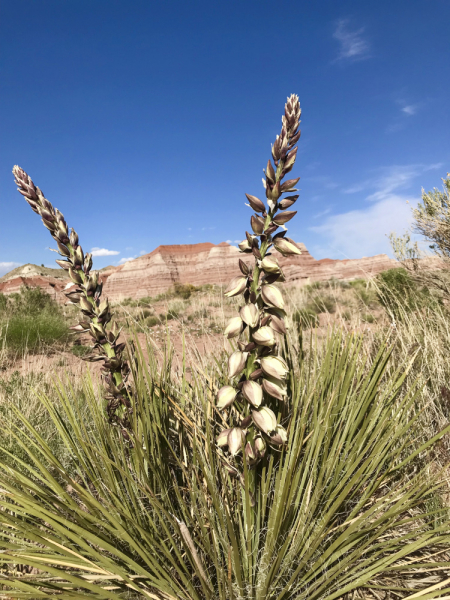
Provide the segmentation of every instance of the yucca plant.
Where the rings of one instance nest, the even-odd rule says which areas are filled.
[[[103,390],[86,377],[82,404],[68,381],[57,383],[59,405],[38,391],[37,396],[51,419],[59,442],[51,445],[17,408],[2,420],[2,432],[9,440],[0,447],[0,517],[5,598],[93,598],[102,599],[150,598],[158,600],[334,600],[347,595],[392,592],[401,597],[435,598],[450,592],[445,571],[450,565],[445,553],[450,546],[449,519],[434,501],[442,483],[438,472],[431,481],[425,459],[431,446],[450,430],[450,424],[426,443],[416,442],[418,386],[403,387],[414,357],[394,371],[387,369],[391,349],[383,343],[374,358],[365,360],[362,339],[331,332],[325,344],[305,354],[286,338],[275,353],[275,344],[258,343],[257,332],[273,324],[284,331],[278,291],[273,288],[266,253],[271,243],[288,252],[293,244],[282,236],[272,239],[286,156],[296,140],[299,115],[298,98],[288,100],[285,132],[277,139],[273,151],[279,172],[265,177],[269,209],[246,241],[257,262],[244,276],[242,322],[257,310],[258,322],[249,326],[254,347],[238,349],[251,355],[243,382],[269,379],[275,371],[283,385],[282,399],[265,392],[289,410],[285,415],[286,430],[264,429],[254,414],[250,417],[271,445],[271,452],[261,452],[255,438],[250,440],[251,451],[243,452],[238,472],[227,460],[219,441],[227,424],[217,410],[216,391],[230,374],[218,359],[209,369],[193,365],[193,380],[175,379],[169,361],[159,369],[149,344],[145,356],[139,346],[131,365],[133,410],[126,413],[133,445],[105,419]],[[86,308],[98,350],[107,355],[107,370],[118,373],[109,353],[108,337],[97,339],[95,332],[104,331],[98,297],[73,235],[71,240],[64,219],[21,170],[16,170],[19,186],[34,210],[40,213],[68,259]],[[17,576],[17,565],[35,568],[33,574]],[[61,462],[52,447],[64,448],[65,463]],[[11,439],[20,447],[20,459],[11,450]],[[269,347],[269,354],[255,349],[259,346]]]
[[[283,210],[292,206],[300,196],[290,195],[283,198],[283,194],[299,191],[295,188],[299,178],[282,181],[294,166],[298,149],[296,145],[301,135],[299,128],[301,112],[298,96],[292,94],[287,100],[282,118],[282,128],[272,147],[272,156],[275,168],[269,158],[263,181],[268,205],[255,196],[246,194],[249,205],[255,212],[250,221],[253,233],[246,232],[246,239],[238,245],[242,253],[248,253],[254,255],[254,267],[249,266],[247,262],[239,260],[241,275],[232,279],[225,292],[225,296],[232,297],[243,295],[244,303],[237,316],[231,319],[224,332],[228,339],[238,338],[238,348],[230,355],[228,363],[228,374],[233,384],[223,386],[217,393],[217,409],[222,410],[226,409],[229,427],[221,431],[218,438],[218,445],[227,449],[233,459],[234,465],[227,462],[230,472],[238,474],[240,463],[236,469],[237,456],[242,451],[250,469],[254,470],[265,455],[267,447],[281,446],[287,442],[287,432],[285,428],[288,421],[287,390],[284,382],[288,373],[287,365],[279,353],[279,336],[286,334],[284,297],[275,283],[284,281],[284,276],[276,258],[269,252],[272,248],[284,255],[297,255],[301,253],[296,244],[286,236],[285,224],[295,216],[296,211]],[[282,226],[284,230],[275,233]]]
[[[130,450],[117,430],[108,426],[95,388],[90,380],[85,381],[88,415],[67,384],[59,383],[60,405],[59,409],[43,395],[39,396],[76,467],[68,473],[46,442],[20,412],[2,425],[28,459],[2,465],[1,483],[2,559],[11,569],[4,577],[7,598],[46,598],[59,593],[68,599],[95,598],[121,598],[255,600],[334,599],[358,589],[365,598],[371,590],[392,590],[400,598],[421,590],[420,598],[434,598],[450,593],[447,577],[438,570],[450,567],[443,553],[450,547],[449,521],[441,509],[427,509],[440,487],[439,474],[431,484],[426,469],[420,467],[431,444],[450,430],[450,426],[418,448],[413,441],[418,417],[413,408],[419,388],[402,396],[402,385],[410,365],[401,365],[396,375],[385,379],[390,350],[384,346],[370,365],[361,360],[362,340],[333,333],[329,338],[319,361],[313,352],[309,361],[300,361],[292,345],[287,347],[285,358],[297,371],[291,378],[292,415],[287,446],[278,455],[270,454],[260,476],[254,508],[250,497],[249,471],[244,468],[244,486],[238,486],[222,467],[215,440],[219,428],[213,417],[215,377],[223,375],[211,371],[187,386],[184,394],[166,369],[161,379],[139,352],[135,377],[136,401],[139,405],[142,445]],[[34,566],[38,573],[15,578],[13,568],[17,563]],[[429,564],[437,559],[436,572]]]
[[[104,378],[107,389],[108,401],[107,410],[110,422],[120,425],[123,435],[128,438],[128,430],[130,426],[130,414],[133,410],[130,391],[127,386],[127,381],[130,370],[127,358],[124,355],[125,343],[118,341],[120,330],[113,318],[108,299],[101,300],[102,284],[98,272],[92,270],[93,262],[91,253],[84,253],[79,241],[79,237],[73,227],[70,231],[63,215],[44,195],[42,191],[25,171],[16,165],[13,172],[19,193],[23,195],[33,211],[41,216],[43,224],[50,232],[57,245],[57,251],[64,260],[56,260],[57,264],[68,272],[70,278],[74,285],[66,287],[65,295],[71,303],[79,306],[83,316],[82,321],[70,328],[76,333],[87,333],[93,338],[93,351],[82,358],[89,361],[102,361]]]

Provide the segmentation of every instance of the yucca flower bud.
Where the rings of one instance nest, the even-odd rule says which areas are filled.
[[[272,164],[270,160],[268,160],[267,166],[265,171],[266,177],[266,178],[270,183],[274,183],[275,181],[275,172],[273,168]]]
[[[239,267],[241,271],[241,273],[245,276],[247,276],[251,270],[247,264],[248,263],[246,263],[240,259],[239,260]]]
[[[217,444],[219,447],[223,447],[227,445],[228,445],[228,435],[231,431],[231,429],[226,429],[222,431],[221,431],[217,437]]]
[[[283,335],[286,334],[286,327],[283,318],[272,314],[270,320],[269,326],[276,332]]]
[[[83,280],[76,270],[71,267],[69,267],[68,272],[69,272],[69,276],[72,281],[77,284],[81,284]]]
[[[261,404],[263,395],[261,386],[255,381],[251,380],[246,380],[243,384],[241,392],[244,397],[253,407],[258,408]]]
[[[285,361],[281,357],[277,356],[267,356],[261,358],[260,361],[261,368],[265,375],[281,380],[285,379],[286,376],[289,370]]]
[[[264,406],[257,410],[252,411],[252,417],[256,427],[268,435],[272,432],[276,430],[277,422],[276,417],[273,411],[267,407]]]
[[[85,288],[88,295],[93,295],[97,287],[98,283],[98,274],[97,272],[93,272],[90,276],[87,276],[87,283],[85,283]]]
[[[97,312],[98,317],[101,318],[108,312],[109,308],[109,304],[108,299],[104,299],[99,305],[96,312]]]
[[[86,253],[84,261],[84,269],[85,273],[89,273],[90,269],[91,270],[93,262],[92,259],[92,254],[90,253]]]
[[[257,454],[259,458],[265,457],[264,456],[266,451],[267,445],[265,441],[259,436],[257,436],[254,441],[254,447]]]
[[[83,265],[84,261],[84,255],[81,246],[77,246],[74,255],[74,263],[80,267]]]
[[[255,462],[257,458],[257,454],[255,450],[250,442],[247,442],[245,448],[245,453],[246,457],[250,464],[254,463]]]
[[[67,262],[69,261],[61,260],[55,260],[55,261],[59,266],[65,270],[69,270],[70,266],[71,268],[71,263]]]
[[[217,402],[216,407],[219,409],[224,409],[231,405],[234,401],[236,397],[238,392],[231,386],[224,386],[217,392]]]
[[[225,296],[230,297],[236,296],[244,292],[246,288],[247,284],[247,277],[239,276],[232,279],[225,291]]]
[[[287,432],[283,426],[279,425],[277,425],[275,431],[271,436],[270,438],[272,443],[276,444],[277,445],[282,445],[286,443],[288,438],[287,433]]]
[[[243,331],[244,325],[243,320],[239,317],[233,317],[228,323],[224,331],[224,335],[226,335],[228,339],[238,336]]]
[[[267,209],[266,208],[264,204],[261,200],[254,196],[247,194],[245,194],[252,209],[256,212],[263,212]]]
[[[285,174],[291,171],[296,159],[298,148],[295,148],[289,152],[286,156],[283,170],[284,174]]]
[[[279,203],[280,208],[283,210],[287,209],[293,205],[299,197],[299,195],[295,195],[291,196],[288,196],[281,200]]]
[[[287,192],[294,191],[298,191],[294,189],[293,189],[300,179],[301,178],[295,178],[297,179],[292,179],[288,180],[282,184],[280,189],[282,193]]]
[[[93,309],[93,305],[83,296],[81,296],[79,304],[82,311],[89,313],[89,314],[92,313]]]
[[[295,244],[292,240],[280,237],[281,238],[274,238],[273,241],[274,246],[283,256],[294,255],[301,255],[301,251]]]
[[[284,310],[284,301],[283,296],[281,292],[275,285],[271,284],[266,284],[261,286],[261,295],[263,300],[268,306]]]
[[[243,252],[249,252],[251,251],[251,247],[247,239],[244,240],[238,244],[239,249]]]
[[[56,240],[59,252],[62,256],[66,257],[70,257],[70,250],[63,244],[57,240]]]
[[[264,219],[261,218],[263,217],[259,217],[252,215],[251,218],[251,225],[252,229],[255,234],[260,235],[263,233],[264,229]]]
[[[258,345],[270,347],[274,346],[276,342],[273,331],[270,327],[265,326],[258,329],[257,331],[253,333],[253,339]]]
[[[262,382],[262,387],[267,394],[281,401],[283,401],[286,394],[286,390],[284,386],[280,385],[280,382],[276,379],[265,377]]]
[[[246,362],[248,354],[247,352],[242,352],[238,350],[230,355],[228,362],[228,374],[230,378],[231,378],[240,373],[244,369]]]
[[[267,273],[272,273],[276,274],[281,272],[281,270],[278,263],[275,258],[273,258],[270,256],[265,256],[261,262],[261,268]]]
[[[233,457],[240,451],[245,440],[245,435],[241,428],[235,427],[229,431],[227,441],[229,451]]]
[[[274,223],[278,225],[282,225],[284,224],[293,218],[297,213],[297,211],[284,211],[274,216],[273,221]]]
[[[69,238],[70,244],[74,247],[78,246],[79,240],[78,234],[76,233],[74,229],[72,229]]]
[[[247,304],[240,309],[240,317],[244,323],[253,328],[257,326],[259,319],[259,311],[255,304],[249,303],[251,304]]]

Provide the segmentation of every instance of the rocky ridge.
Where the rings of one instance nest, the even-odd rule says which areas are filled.
[[[207,243],[180,245],[160,246],[150,253],[128,262],[110,274],[105,283],[104,292],[111,300],[118,301],[126,297],[137,299],[148,296],[155,296],[166,291],[176,283],[197,285],[210,284],[225,285],[239,273],[238,258],[242,259],[249,264],[253,264],[253,256],[240,253],[236,247],[224,242],[218,245]],[[383,254],[368,258],[341,260],[324,259],[320,260],[314,259],[303,244],[298,244],[302,252],[300,256],[284,257],[275,252],[285,275],[286,282],[300,285],[315,281],[323,281],[331,279],[348,280],[359,278],[367,278],[385,270],[399,266],[397,261]]]
[[[100,272],[104,286],[104,293],[113,302],[129,297],[136,299],[148,296],[153,297],[170,289],[175,283],[199,285],[207,284],[226,285],[238,272],[238,258],[242,258],[250,264],[254,263],[251,255],[241,254],[236,247],[224,242],[218,245],[203,243],[187,245],[163,245],[148,254],[127,262],[119,267],[107,267]],[[301,285],[314,281],[323,281],[331,279],[348,280],[359,278],[367,278],[385,270],[399,266],[397,262],[383,254],[367,258],[340,260],[326,259],[318,260],[314,259],[303,244],[299,243],[302,254],[298,256],[283,257],[276,253],[288,283]],[[63,291],[69,281],[67,273],[61,269],[52,269],[29,264],[15,269],[0,279],[0,293],[8,294],[18,292],[23,285],[34,287],[39,286],[60,302],[66,301]]]

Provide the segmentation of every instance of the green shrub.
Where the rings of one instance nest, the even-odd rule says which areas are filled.
[[[67,324],[61,315],[44,314],[35,316],[13,315],[4,326],[0,334],[0,341],[4,341],[7,348],[17,351],[26,351],[34,352],[40,349],[43,345],[46,346],[67,341],[69,332]]]
[[[375,322],[375,318],[373,314],[369,313],[366,313],[361,316],[361,320],[366,323],[373,323]]]
[[[120,304],[124,306],[129,306],[133,303],[133,299],[131,297],[127,297],[120,301]]]
[[[92,348],[88,346],[87,346],[79,344],[72,346],[71,351],[74,355],[81,358],[85,356],[91,352]]]
[[[319,318],[316,312],[308,308],[303,308],[295,311],[292,316],[293,321],[299,323],[302,329],[308,329],[318,327],[319,323]]]
[[[144,324],[147,327],[153,327],[160,324],[161,323],[160,319],[156,316],[150,316],[145,319]]]
[[[347,320],[351,320],[352,315],[350,311],[348,310],[346,310],[341,313],[341,315],[342,319]]]
[[[175,295],[184,299],[189,299],[193,292],[199,291],[197,287],[191,284],[185,284],[175,283],[174,287],[174,291]]]
[[[148,309],[144,309],[144,311],[143,309],[139,315],[139,319],[141,320],[144,320],[153,315],[153,311]]]
[[[433,295],[427,287],[423,286],[419,286],[409,272],[403,268],[396,268],[380,273],[377,277],[378,289],[377,294],[380,302],[384,308],[393,313],[400,319],[403,313],[407,313],[422,308],[432,308],[437,305],[442,303],[441,299]]]
[[[209,317],[211,315],[210,314],[207,308],[205,307],[202,308],[197,310],[191,315],[193,320],[200,319],[204,319]]]
[[[143,297],[138,300],[138,305],[142,307],[149,307],[152,305],[153,301],[153,300],[151,297],[147,296],[145,297]]]
[[[8,302],[7,296],[6,296],[2,293],[0,293],[0,313],[4,312],[7,310]]]
[[[172,312],[169,312],[165,313],[160,313],[159,315],[159,319],[164,323],[167,319],[167,321],[172,320],[177,317]]]
[[[334,313],[336,309],[336,302],[332,297],[324,295],[315,295],[307,304],[307,308],[311,311],[317,314],[326,313]]]
[[[1,301],[1,305],[4,309],[0,312],[0,341],[8,349],[18,352],[30,351],[34,352],[43,346],[67,342],[69,330],[60,306],[45,292],[38,288],[23,287],[19,293],[13,294]]]

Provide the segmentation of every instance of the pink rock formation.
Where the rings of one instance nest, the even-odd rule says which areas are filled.
[[[67,272],[61,269],[42,268],[35,265],[28,264],[15,269],[11,272],[0,278],[0,293],[7,295],[20,292],[21,288],[25,286],[34,288],[39,287],[44,291],[50,295],[53,299],[62,304],[66,303],[67,299],[63,292],[66,287],[70,282]],[[120,267],[111,267],[100,272],[100,280],[104,284],[111,273]],[[58,276],[52,276],[52,272]]]
[[[199,285],[206,284],[226,285],[239,272],[237,259],[241,258],[249,264],[253,264],[253,256],[246,254],[241,254],[237,248],[224,242],[218,245],[207,243],[183,245],[160,246],[150,253],[128,262],[119,267],[113,267],[99,273],[104,284],[104,293],[111,301],[119,301],[127,297],[140,298],[147,296],[153,297],[173,287],[175,283]],[[286,278],[287,283],[300,285],[315,281],[323,281],[331,279],[348,280],[359,278],[367,278],[387,269],[398,267],[399,263],[383,254],[367,258],[346,260],[314,259],[303,244],[299,243],[302,254],[285,258],[275,252]],[[59,302],[66,303],[63,291],[69,281],[66,273],[52,269],[43,269],[34,265],[25,265],[8,274],[0,279],[0,293],[8,294],[18,292],[23,285],[34,287],[39,286]]]
[[[189,245],[158,246],[153,252],[126,263],[108,277],[104,289],[105,294],[113,301],[119,301],[126,297],[139,298],[147,296],[151,297],[166,291],[176,283],[189,283],[194,285],[211,284],[226,285],[232,277],[239,273],[238,257],[251,264],[253,260],[252,255],[242,255],[237,248],[226,243],[216,245],[209,243]],[[328,259],[316,260],[310,255],[304,244],[297,244],[302,251],[301,256],[283,257],[275,251],[288,283],[304,284],[313,281],[327,280],[332,278],[344,280],[359,278],[366,278],[382,271],[399,266],[398,262],[383,255],[363,259],[335,260]]]

